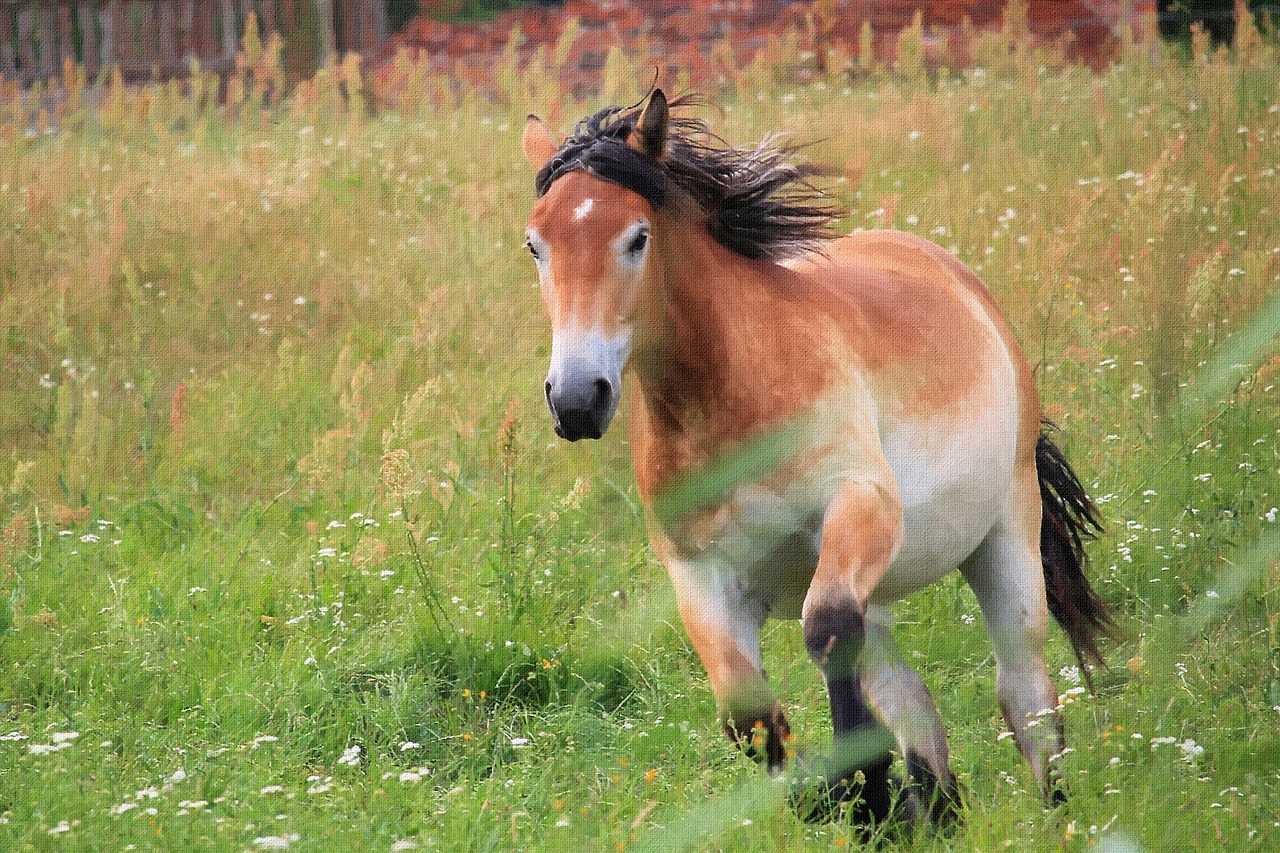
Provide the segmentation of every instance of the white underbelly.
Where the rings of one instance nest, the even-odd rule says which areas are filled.
[[[955,568],[981,544],[1007,500],[1012,479],[1017,427],[1015,409],[1006,419],[989,414],[982,418],[981,428],[957,429],[956,422],[888,429],[881,442],[903,504],[904,540],[894,560],[873,595],[870,603],[887,604],[927,586]],[[849,473],[838,451],[780,489],[753,484],[737,488],[715,526],[715,533],[700,561],[754,607],[774,618],[798,618],[819,557],[826,509]]]
[[[993,412],[975,429],[922,435],[907,429],[888,435],[883,447],[896,479],[903,508],[904,536],[901,549],[870,599],[874,603],[888,603],[930,585],[969,557],[986,537],[1008,499],[1013,476],[1017,431],[1016,409],[1011,409],[1005,419]]]

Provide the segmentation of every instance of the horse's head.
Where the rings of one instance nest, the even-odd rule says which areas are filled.
[[[538,269],[542,298],[553,328],[551,362],[544,389],[557,434],[570,441],[602,437],[618,407],[622,373],[627,365],[651,290],[654,214],[665,192],[655,162],[665,149],[668,114],[666,101],[659,89],[636,120],[617,123],[606,136],[572,137],[560,146],[543,123],[531,115],[522,137],[526,156],[537,171],[540,197],[529,216],[526,242]]]

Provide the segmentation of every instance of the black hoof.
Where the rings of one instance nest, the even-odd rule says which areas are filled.
[[[960,788],[954,776],[948,769],[945,778],[939,778],[919,755],[909,749],[906,758],[909,781],[908,788],[913,809],[916,814],[927,818],[931,825],[941,828],[949,827],[957,822],[962,805]]]
[[[1045,807],[1050,810],[1055,809],[1065,804],[1068,800],[1068,794],[1065,782],[1055,770],[1050,774],[1044,794]]]
[[[830,768],[812,775],[803,775],[794,785],[789,799],[792,808],[802,820],[813,823],[834,821],[842,819],[856,826],[874,830],[891,822],[913,822],[914,815],[911,799],[905,793],[900,782],[889,775],[890,760],[886,758],[861,769],[846,769],[842,772],[832,772]]]
[[[775,702],[772,707],[754,712],[739,712],[722,717],[722,727],[729,739],[740,747],[746,755],[758,763],[764,763],[771,773],[780,770],[786,761],[790,732],[788,724],[779,704]]]

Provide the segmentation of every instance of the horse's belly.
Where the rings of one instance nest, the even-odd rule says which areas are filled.
[[[904,540],[899,552],[871,598],[873,603],[888,603],[930,585],[969,557],[990,531],[1000,511],[1007,505],[1013,475],[1018,423],[1013,411],[1003,418],[995,410],[973,429],[905,429],[888,433],[884,443],[885,453],[896,479],[903,508]]]
[[[873,604],[888,603],[925,587],[958,566],[982,542],[1007,501],[1012,476],[1017,427],[1016,415],[1001,416],[989,410],[979,422],[890,423],[879,439],[894,476],[903,508],[905,538],[895,559],[870,599]],[[718,583],[751,608],[774,618],[798,618],[816,567],[823,535],[823,519],[832,500],[857,464],[857,448],[840,447],[838,441],[797,476],[774,478],[737,487],[729,500],[705,517],[701,544],[692,547],[694,561],[719,578]]]

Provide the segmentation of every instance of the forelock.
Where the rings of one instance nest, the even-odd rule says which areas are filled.
[[[754,148],[737,148],[714,136],[702,121],[673,115],[669,119],[666,150],[658,161],[627,145],[639,119],[639,111],[613,106],[582,119],[556,153],[536,175],[536,193],[542,198],[559,176],[579,170],[637,193],[656,209],[663,207],[674,194],[687,199],[707,216],[708,232],[718,243],[747,258],[780,260],[809,252],[834,235],[833,225],[843,211],[808,179],[826,172],[823,168],[792,161],[797,149],[768,142]],[[670,102],[673,109],[693,101],[683,98]]]
[[[626,143],[635,126],[636,117],[634,113],[623,114],[617,107],[610,107],[580,121],[572,134],[536,176],[537,197],[545,196],[556,179],[570,172],[582,170],[598,178],[617,184],[638,194],[657,209],[666,203],[668,192],[667,184],[668,178],[653,159],[633,149]]]

